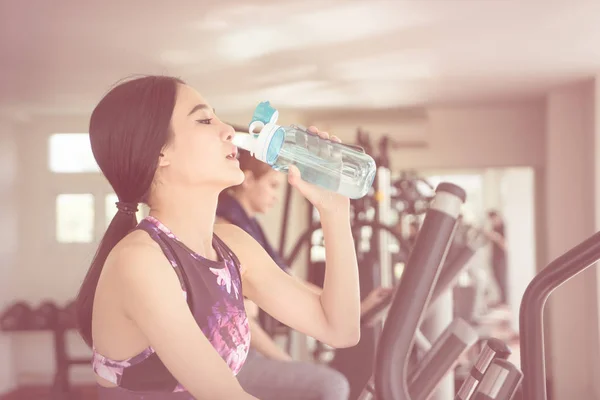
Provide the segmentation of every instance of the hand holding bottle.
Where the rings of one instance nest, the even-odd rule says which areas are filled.
[[[349,199],[341,194],[325,189],[302,180],[300,170],[292,164],[289,168],[288,181],[292,186],[299,190],[302,195],[316,207],[319,212],[344,211],[349,211]],[[334,142],[341,143],[340,139],[333,135],[330,135],[326,132],[319,131],[317,127],[311,126],[308,131],[315,134],[324,139],[328,139]]]
[[[290,176],[290,183],[297,187],[318,209],[345,210],[350,199],[357,199],[366,196],[375,178],[376,170],[376,162],[359,147],[341,144],[338,138],[332,137],[314,127],[307,129],[296,125],[282,126],[277,124],[278,112],[267,102],[262,102],[257,107],[250,124],[248,134],[236,133],[233,139],[233,144],[248,151],[256,158],[268,164],[275,170],[300,175],[302,179],[295,175]],[[330,193],[312,187],[317,186],[338,194]]]

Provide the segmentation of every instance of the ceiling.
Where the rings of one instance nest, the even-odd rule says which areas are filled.
[[[221,112],[250,111],[258,101],[269,100],[279,108],[305,110],[373,108],[377,109],[496,100],[538,95],[556,84],[593,76],[600,67],[600,0],[424,0],[402,1],[254,0],[188,1],[131,0],[87,2],[72,0],[0,0],[0,107],[6,115],[18,118],[33,114],[44,114],[88,112],[110,86],[119,79],[136,74],[162,73],[180,76],[200,91]]]

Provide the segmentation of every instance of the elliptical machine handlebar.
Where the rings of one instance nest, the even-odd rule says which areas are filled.
[[[417,330],[421,322],[445,258],[456,227],[456,223],[462,205],[466,199],[466,193],[462,188],[450,183],[440,183],[436,189],[436,195],[425,215],[424,220],[409,258],[402,278],[395,293],[386,322],[379,341],[376,356],[374,377],[377,400],[410,400],[407,381],[407,366],[409,353]]]
[[[545,304],[552,291],[560,286],[573,277],[591,266],[600,259],[600,231],[582,242],[546,266],[529,284],[522,299],[520,311],[520,325],[521,367],[523,374],[523,398],[529,400],[547,400],[545,360],[543,313]]]
[[[480,248],[487,242],[482,233],[477,233],[472,237],[470,238],[465,246],[457,253],[455,257],[445,263],[443,268],[440,273],[439,277],[431,298],[429,303],[434,303],[443,293],[451,287],[456,280],[459,274],[463,271],[467,264],[477,251]]]

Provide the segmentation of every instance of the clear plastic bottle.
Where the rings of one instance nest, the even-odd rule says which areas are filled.
[[[249,134],[236,133],[233,141],[234,145],[250,152],[257,159],[271,165],[273,169],[286,173],[290,165],[295,165],[300,171],[303,180],[341,194],[352,199],[358,199],[364,197],[368,192],[373,183],[376,172],[376,162],[361,147],[342,144],[323,139],[301,127],[296,125],[284,126],[277,126],[278,112],[270,106],[269,101],[258,104],[249,127]],[[257,129],[261,130],[258,134],[254,133]]]

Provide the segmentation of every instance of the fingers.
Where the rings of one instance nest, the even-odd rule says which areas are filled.
[[[295,165],[291,165],[289,166],[288,177],[288,182],[293,185],[296,185],[301,179],[301,175],[299,170]]]
[[[328,139],[335,142],[340,143],[341,143],[341,141],[337,136],[333,135],[331,135],[327,132],[319,131],[318,127],[313,126],[309,126],[307,130],[312,133],[316,134],[320,137],[324,139]]]
[[[302,179],[300,170],[294,165],[290,165],[288,173],[288,180],[289,184],[296,188],[304,195],[306,191],[307,182],[303,181]]]
[[[320,131],[316,133],[323,139],[330,139],[330,137],[329,133],[325,132],[322,132]]]
[[[341,143],[342,142],[338,137],[334,135],[330,135],[329,138],[332,141],[337,143]]]
[[[312,202],[310,196],[311,189],[311,185],[307,182],[302,179],[300,170],[294,165],[290,165],[288,172],[288,181],[291,186],[295,188],[307,199]]]

